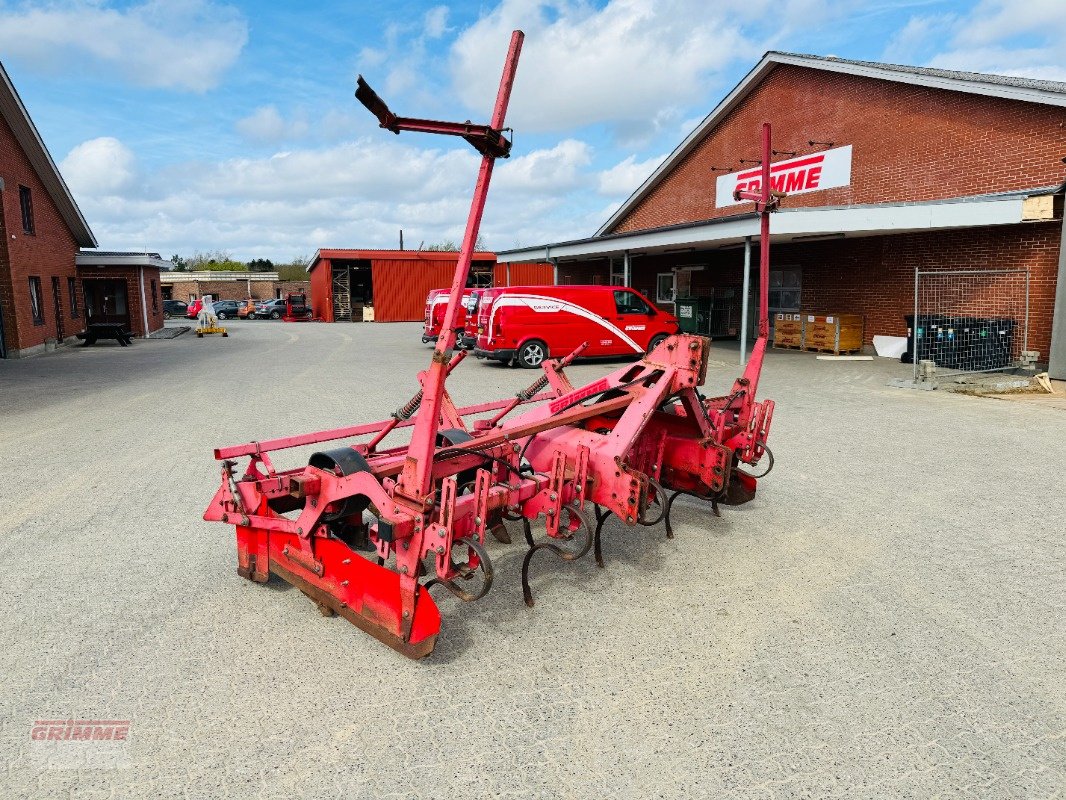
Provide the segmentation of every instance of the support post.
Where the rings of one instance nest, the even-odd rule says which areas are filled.
[[[143,266],[138,268],[139,283],[143,323],[144,329],[144,337],[147,338],[149,334],[149,323],[147,311],[146,297]]]
[[[744,258],[742,287],[742,298],[740,342],[740,366],[747,365],[748,356],[747,351],[747,341],[749,317],[750,276],[751,270],[751,251],[752,243],[751,236],[746,236],[744,244]]]
[[[912,371],[913,375],[913,382],[917,384],[918,378],[919,361],[918,352],[919,306],[919,270],[916,266],[915,270],[914,287],[914,315],[911,334],[912,334],[912,343],[911,348],[913,367]]]
[[[623,258],[623,285],[628,288],[632,288],[631,265],[630,254],[628,250],[625,250]]]
[[[553,284],[558,286],[559,282],[559,277],[558,260],[554,258],[548,258],[549,262],[552,264],[553,272]]]

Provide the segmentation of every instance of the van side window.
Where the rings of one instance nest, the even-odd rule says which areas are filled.
[[[647,315],[649,311],[647,304],[640,298],[632,292],[623,290],[617,290],[613,292],[616,305],[617,313],[622,314],[640,314]]]

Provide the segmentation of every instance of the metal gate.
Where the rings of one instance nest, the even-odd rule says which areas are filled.
[[[332,284],[331,289],[333,308],[333,321],[352,321],[350,271],[348,265],[332,265]]]
[[[918,380],[921,362],[930,361],[936,364],[937,373],[963,374],[1011,369],[1019,365],[1023,351],[1028,350],[1030,276],[1028,269],[950,270],[923,271],[915,269],[914,314],[907,316],[908,350],[903,359],[913,361],[914,381]]]

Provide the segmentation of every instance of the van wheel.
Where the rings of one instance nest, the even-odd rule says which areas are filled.
[[[647,353],[649,354],[664,341],[669,337],[665,334],[658,334],[651,339],[647,349]]]
[[[522,345],[517,354],[517,360],[520,367],[527,368],[539,368],[548,355],[546,344],[538,340],[531,340]]]

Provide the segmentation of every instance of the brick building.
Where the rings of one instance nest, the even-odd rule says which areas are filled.
[[[770,291],[772,312],[823,311],[864,315],[866,344],[877,334],[906,336],[905,315],[913,310],[915,270],[1010,269],[1029,271],[1028,347],[1051,359],[1053,373],[1066,378],[1066,300],[1062,199],[1066,169],[1066,83],[769,52],[591,238],[498,253],[501,264],[551,260],[559,283],[623,283],[639,289],[668,311],[678,296],[712,295],[723,308],[742,305],[745,259],[757,265],[758,221],[750,203],[735,203],[731,191],[757,177],[760,125],[773,124],[773,181],[789,194],[770,224],[774,248]],[[729,333],[738,334],[740,319],[733,315]],[[980,294],[996,289],[991,283],[973,290]],[[971,298],[979,309],[983,297]]]
[[[264,300],[283,297],[289,293],[307,293],[310,289],[310,281],[281,281],[277,272],[209,271],[172,272],[161,274],[163,298],[189,302],[205,295],[222,300],[243,300],[247,299]]]
[[[84,310],[75,262],[79,247],[97,247],[95,239],[2,65],[0,65],[0,358],[30,356],[70,339],[84,328]]]
[[[76,255],[77,274],[84,302],[84,323],[121,323],[137,337],[144,337],[164,327],[160,273],[173,265],[158,254],[104,251],[82,251]]]

